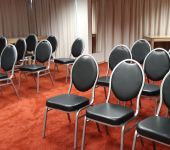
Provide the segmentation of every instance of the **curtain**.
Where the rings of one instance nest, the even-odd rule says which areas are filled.
[[[27,0],[0,0],[0,36],[6,36],[7,38],[16,37],[25,37],[29,34],[31,33],[35,33],[37,35],[54,35],[57,37],[58,41],[57,57],[68,57],[70,54],[71,50],[71,46],[75,38],[76,33],[75,32],[75,18],[76,14],[75,9],[75,0],[33,0],[32,9],[29,4]]]
[[[104,5],[98,5],[101,7],[97,8],[100,10],[99,16],[100,20],[98,20],[97,26],[98,30],[97,31],[97,35],[101,35],[103,36],[98,36],[97,43],[98,51],[104,51],[108,54],[115,45],[120,44],[125,44],[130,47],[131,47],[134,41],[140,38],[143,38],[144,35],[170,35],[170,1],[168,0],[104,0],[106,1],[97,0],[101,3],[104,3]]]

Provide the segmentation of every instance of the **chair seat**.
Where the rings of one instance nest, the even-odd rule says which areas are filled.
[[[145,83],[144,86],[142,93],[142,95],[149,96],[158,96],[160,93],[160,87],[156,85],[150,84]]]
[[[24,66],[20,67],[20,70],[23,71],[30,71],[31,72],[38,71],[46,69],[46,66],[40,65],[22,65]]]
[[[79,110],[79,109],[84,107],[88,105],[89,105],[89,99],[85,97],[69,94],[65,94],[57,96],[51,98],[47,100],[46,105],[46,106],[51,108],[58,109],[65,111],[74,111]]]
[[[87,118],[95,120],[100,122],[105,123],[112,125],[119,125],[125,122],[130,119],[134,116],[134,111],[132,109],[115,104],[104,103],[106,104],[101,104],[94,106],[90,106],[87,110],[86,114]]]
[[[4,79],[8,77],[7,74],[0,73],[0,79]]]
[[[168,118],[157,116],[153,116],[155,117],[150,117],[145,119],[138,123],[137,128],[137,130],[140,135],[145,136],[152,139],[168,144],[170,144],[170,119]]]
[[[65,64],[74,63],[75,59],[71,58],[57,58],[59,59],[54,59],[55,64],[56,63]]]
[[[97,83],[97,85],[103,86],[107,86],[108,88],[109,84],[110,78],[109,76],[101,76],[103,77],[99,77]]]

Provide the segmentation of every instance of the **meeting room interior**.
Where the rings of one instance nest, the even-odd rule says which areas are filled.
[[[0,150],[170,150],[170,0],[0,0]]]

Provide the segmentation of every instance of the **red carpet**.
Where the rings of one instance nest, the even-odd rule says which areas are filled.
[[[74,112],[71,116],[72,121],[71,123],[67,120],[67,116],[65,113],[55,110],[48,112],[48,117],[46,134],[46,138],[42,140],[42,130],[46,99],[53,96],[67,92],[69,84],[65,83],[65,66],[59,66],[59,71],[61,72],[56,72],[55,83],[53,87],[49,78],[50,77],[44,77],[40,78],[40,93],[36,95],[36,85],[34,80],[30,75],[26,80],[24,76],[22,77],[20,93],[20,99],[17,98],[12,88],[8,86],[3,88],[3,93],[0,92],[0,150],[62,150],[73,149],[73,140],[74,126],[75,116]],[[85,148],[89,150],[94,150],[98,149],[107,150],[119,150],[120,142],[120,128],[109,128],[110,135],[106,135],[105,129],[101,124],[100,127],[103,133],[98,133],[95,123],[89,121],[87,124],[86,141]],[[142,97],[142,108],[139,115],[138,120],[144,118],[153,114],[154,110],[154,101]],[[134,130],[132,130],[125,135],[125,139],[124,150],[131,150],[134,132]],[[100,87],[96,89],[96,96],[95,103],[100,103],[105,101],[103,88]],[[140,140],[138,140],[136,150],[147,150],[152,149],[152,143],[144,139],[144,146],[140,145]],[[83,119],[80,119],[78,131],[78,149],[80,149],[82,136]],[[106,71],[106,64],[102,64],[100,67],[100,74],[104,75]],[[157,144],[157,149],[168,150],[168,147]],[[91,97],[90,92],[87,92],[84,96]],[[167,109],[163,108],[163,116],[165,113]],[[110,101],[116,102],[113,97]],[[133,101],[133,108],[135,105],[135,101]],[[74,93],[78,93],[77,91],[73,90]],[[16,86],[18,81],[15,81]]]

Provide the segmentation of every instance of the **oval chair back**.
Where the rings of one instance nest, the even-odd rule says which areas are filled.
[[[35,53],[35,57],[34,62],[35,60],[41,63],[49,62],[48,63],[48,68],[50,64],[50,60],[52,53],[52,47],[49,41],[45,40],[41,41],[40,41],[36,47]]]
[[[27,49],[27,52],[34,52],[37,44],[38,42],[37,36],[35,34],[31,34],[27,36],[29,37],[26,38]]]
[[[74,58],[75,56],[75,58],[80,56],[83,52],[84,48],[82,39],[78,38],[73,42],[71,49],[71,53]]]
[[[3,50],[7,45],[7,39],[4,37],[0,37],[0,56]]]
[[[56,37],[52,35],[51,35],[46,39],[51,43],[52,49],[52,53],[53,53],[57,50],[58,44]]]
[[[14,68],[17,58],[17,51],[14,45],[7,45],[4,49],[1,54],[0,65],[2,69],[6,72],[10,72],[8,71],[12,72],[12,76],[14,72]]]
[[[90,90],[92,87],[96,87],[94,85],[96,84],[99,72],[98,65],[94,58],[92,56],[88,55],[82,55],[78,57],[74,63],[71,72],[71,82],[70,86],[73,83],[76,89],[82,92]]]
[[[23,60],[22,61],[24,60],[27,47],[25,39],[18,39],[15,45],[15,46],[18,54],[17,61]]]
[[[149,42],[147,40],[143,39],[140,39],[136,41],[133,45],[131,49],[132,57],[133,59],[137,61],[141,64],[143,64],[143,62],[147,54],[151,51],[151,47]]]
[[[168,71],[169,71],[170,67],[170,58],[168,53],[165,49],[161,48],[157,48],[153,50],[152,50],[146,57],[144,61],[144,71],[147,77],[153,81],[157,81],[162,80]]]
[[[115,70],[112,71],[109,88],[109,93],[107,98],[107,102],[109,100],[110,94],[111,89],[112,91],[117,98],[121,101],[127,101],[131,100],[136,97],[139,99],[140,96],[143,88],[145,79],[143,70],[142,69],[140,65],[137,61],[131,59],[127,59],[122,61],[113,69]]]
[[[126,45],[118,45],[114,47],[111,52],[109,58],[109,63],[108,63],[110,71],[111,70],[113,70],[117,64],[123,60],[127,59],[131,59],[132,57],[131,53],[129,49]]]

